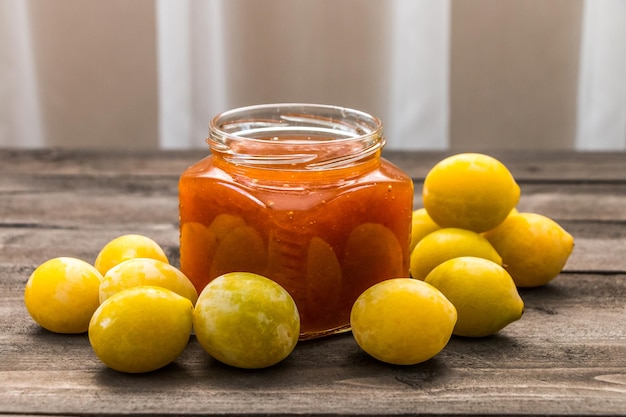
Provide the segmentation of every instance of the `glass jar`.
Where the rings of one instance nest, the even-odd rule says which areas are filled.
[[[228,272],[252,272],[268,277],[283,286],[294,298],[301,316],[301,340],[350,330],[350,311],[355,300],[366,288],[385,279],[409,276],[409,247],[413,198],[413,183],[408,175],[381,157],[384,140],[381,120],[360,111],[335,106],[304,104],[269,104],[235,109],[218,115],[211,121],[208,142],[212,154],[190,167],[182,174],[179,184],[180,216],[180,268],[192,281],[199,292],[215,277]]]

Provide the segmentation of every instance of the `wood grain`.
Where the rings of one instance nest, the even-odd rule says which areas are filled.
[[[350,334],[299,343],[292,355],[275,367],[253,371],[232,369],[209,358],[193,337],[184,353],[173,364],[153,373],[129,376],[108,369],[97,360],[85,335],[56,335],[40,328],[31,320],[23,304],[23,288],[31,272],[39,263],[54,256],[74,256],[93,261],[102,244],[121,233],[136,232],[151,236],[164,246],[173,264],[178,262],[178,224],[177,179],[184,168],[203,156],[202,152],[104,153],[59,151],[4,151],[0,151],[0,415],[201,415],[418,415],[626,415],[626,169],[625,155],[505,153],[499,157],[515,172],[523,190],[519,209],[540,212],[556,219],[576,237],[576,248],[561,275],[545,287],[520,290],[526,308],[523,318],[494,336],[480,339],[453,338],[443,351],[430,361],[410,367],[391,366],[375,361],[360,350]],[[416,205],[420,202],[420,186],[428,167],[443,157],[443,153],[394,153],[388,157],[415,177]]]

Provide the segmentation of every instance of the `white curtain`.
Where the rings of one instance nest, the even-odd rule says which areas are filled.
[[[381,0],[368,2],[366,7],[359,1],[318,0],[314,2],[276,0],[257,2],[242,0],[215,0],[204,2],[158,0],[157,5],[159,41],[160,140],[164,148],[192,147],[206,134],[209,116],[229,108],[265,102],[321,102],[361,108],[382,118],[385,123],[389,146],[408,149],[441,149],[447,146],[447,113],[449,2],[438,0]]]
[[[0,147],[41,147],[56,146],[87,147],[204,148],[209,117],[229,108],[256,103],[286,101],[321,102],[359,108],[379,116],[384,122],[389,149],[449,149],[451,145],[451,97],[455,97],[450,61],[451,35],[455,30],[451,10],[459,0],[315,0],[207,0],[75,1],[0,0]],[[575,124],[571,147],[581,150],[626,150],[626,3],[622,0],[585,0],[580,45],[576,50],[580,59]],[[42,44],[52,29],[67,32],[54,45],[61,47],[70,38],[77,52],[61,51],[62,65],[52,66],[56,56]],[[489,7],[489,0],[474,1],[476,7]],[[71,24],[87,17],[93,19],[87,24]],[[81,37],[94,26],[98,26],[97,33]],[[41,26],[48,19],[58,19],[55,25]],[[50,12],[61,9],[60,16],[50,16]],[[506,0],[511,4],[522,0]]]
[[[27,3],[19,0],[1,0],[0,7],[0,146],[32,148],[43,146],[45,142],[42,130],[37,93],[37,80],[35,74],[33,51],[30,35],[30,27],[27,12]]]
[[[227,109],[226,83],[224,59],[226,50],[223,19],[222,1],[193,2],[189,0],[173,1],[157,1],[156,11],[159,79],[159,144],[166,149],[189,148],[198,146],[199,140],[207,135],[209,117]]]
[[[583,16],[583,34],[581,52],[576,147],[582,150],[626,150],[626,2],[622,0],[588,0],[585,4],[585,12]]]

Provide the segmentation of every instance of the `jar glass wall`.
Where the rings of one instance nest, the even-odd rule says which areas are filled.
[[[211,121],[208,142],[212,154],[184,171],[179,184],[181,270],[189,277],[200,292],[209,281],[226,272],[253,272],[266,276],[283,286],[295,300],[301,316],[301,340],[349,330],[349,316],[352,305],[360,293],[370,286],[385,279],[408,276],[410,231],[413,196],[413,182],[405,173],[381,157],[384,140],[381,121],[365,112],[333,106],[302,104],[271,104],[235,109],[218,115]]]

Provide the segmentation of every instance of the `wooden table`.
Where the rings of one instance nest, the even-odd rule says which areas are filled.
[[[520,291],[527,307],[523,318],[494,336],[482,339],[453,338],[440,355],[420,365],[401,367],[378,362],[361,352],[350,334],[300,343],[290,357],[273,368],[251,371],[227,367],[210,358],[192,337],[187,349],[173,364],[153,373],[137,375],[120,374],[101,365],[91,349],[86,334],[72,336],[53,334],[38,327],[28,315],[23,303],[23,288],[32,270],[46,259],[59,256],[74,256],[93,262],[99,249],[109,240],[124,233],[140,233],[152,237],[165,248],[173,264],[178,262],[178,231],[177,182],[180,172],[207,152],[96,153],[73,151],[0,151],[0,414],[10,415],[230,414],[235,415],[365,415],[398,414],[626,415],[626,153],[492,153],[510,168],[523,189],[519,210],[538,212],[553,218],[574,235],[577,245],[561,276],[545,287]],[[405,169],[416,181],[415,207],[421,207],[421,182],[429,169],[444,153],[385,153],[386,157]]]

